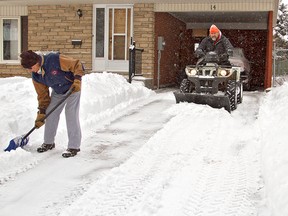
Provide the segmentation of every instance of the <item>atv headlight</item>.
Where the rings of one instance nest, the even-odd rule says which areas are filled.
[[[220,71],[220,75],[223,76],[227,76],[228,72],[226,70],[222,69]]]
[[[230,75],[230,71],[231,70],[227,69],[220,68],[218,71],[218,76],[221,76],[226,77]]]
[[[196,68],[195,70],[194,68],[190,70],[190,74],[193,75],[193,76],[197,74]]]
[[[197,74],[197,70],[194,68],[187,68],[186,66],[185,71],[188,76],[193,76]]]

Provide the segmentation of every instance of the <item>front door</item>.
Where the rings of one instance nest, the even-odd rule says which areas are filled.
[[[94,71],[128,72],[129,62],[129,50],[130,42],[132,35],[132,12],[133,7],[130,5],[99,5],[94,5],[93,20],[93,61],[92,66]]]

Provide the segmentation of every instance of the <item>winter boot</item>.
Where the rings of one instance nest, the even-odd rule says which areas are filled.
[[[79,149],[74,149],[68,148],[67,150],[62,153],[62,155],[64,158],[73,157],[76,155],[77,155],[77,153],[81,150]]]
[[[41,153],[44,152],[48,151],[49,150],[53,150],[51,149],[55,148],[55,143],[51,144],[47,144],[43,143],[40,147],[37,148],[37,152]]]

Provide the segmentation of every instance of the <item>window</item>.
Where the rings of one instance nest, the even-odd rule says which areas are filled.
[[[110,8],[109,11],[109,60],[128,60],[129,57],[128,52],[129,54],[129,49],[131,33],[131,21],[132,17],[131,8]]]
[[[0,20],[1,22],[0,31],[1,35],[0,40],[0,46],[1,50],[0,55],[0,61],[3,62],[18,62],[18,58],[19,54],[21,51],[21,39],[20,22],[20,18],[3,18]]]
[[[96,57],[104,57],[104,40],[105,34],[104,36],[105,26],[105,9],[103,8],[96,8]]]

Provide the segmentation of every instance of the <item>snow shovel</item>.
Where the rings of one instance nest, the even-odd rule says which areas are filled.
[[[20,136],[19,136],[15,138],[10,141],[9,146],[3,151],[9,151],[14,150],[19,147],[23,147],[23,146],[27,145],[27,144],[29,140],[29,135],[38,127],[34,126],[27,134]],[[59,101],[45,116],[41,121],[43,121],[56,109],[71,95],[74,90],[74,88],[70,89],[69,90],[66,94],[62,101]]]

